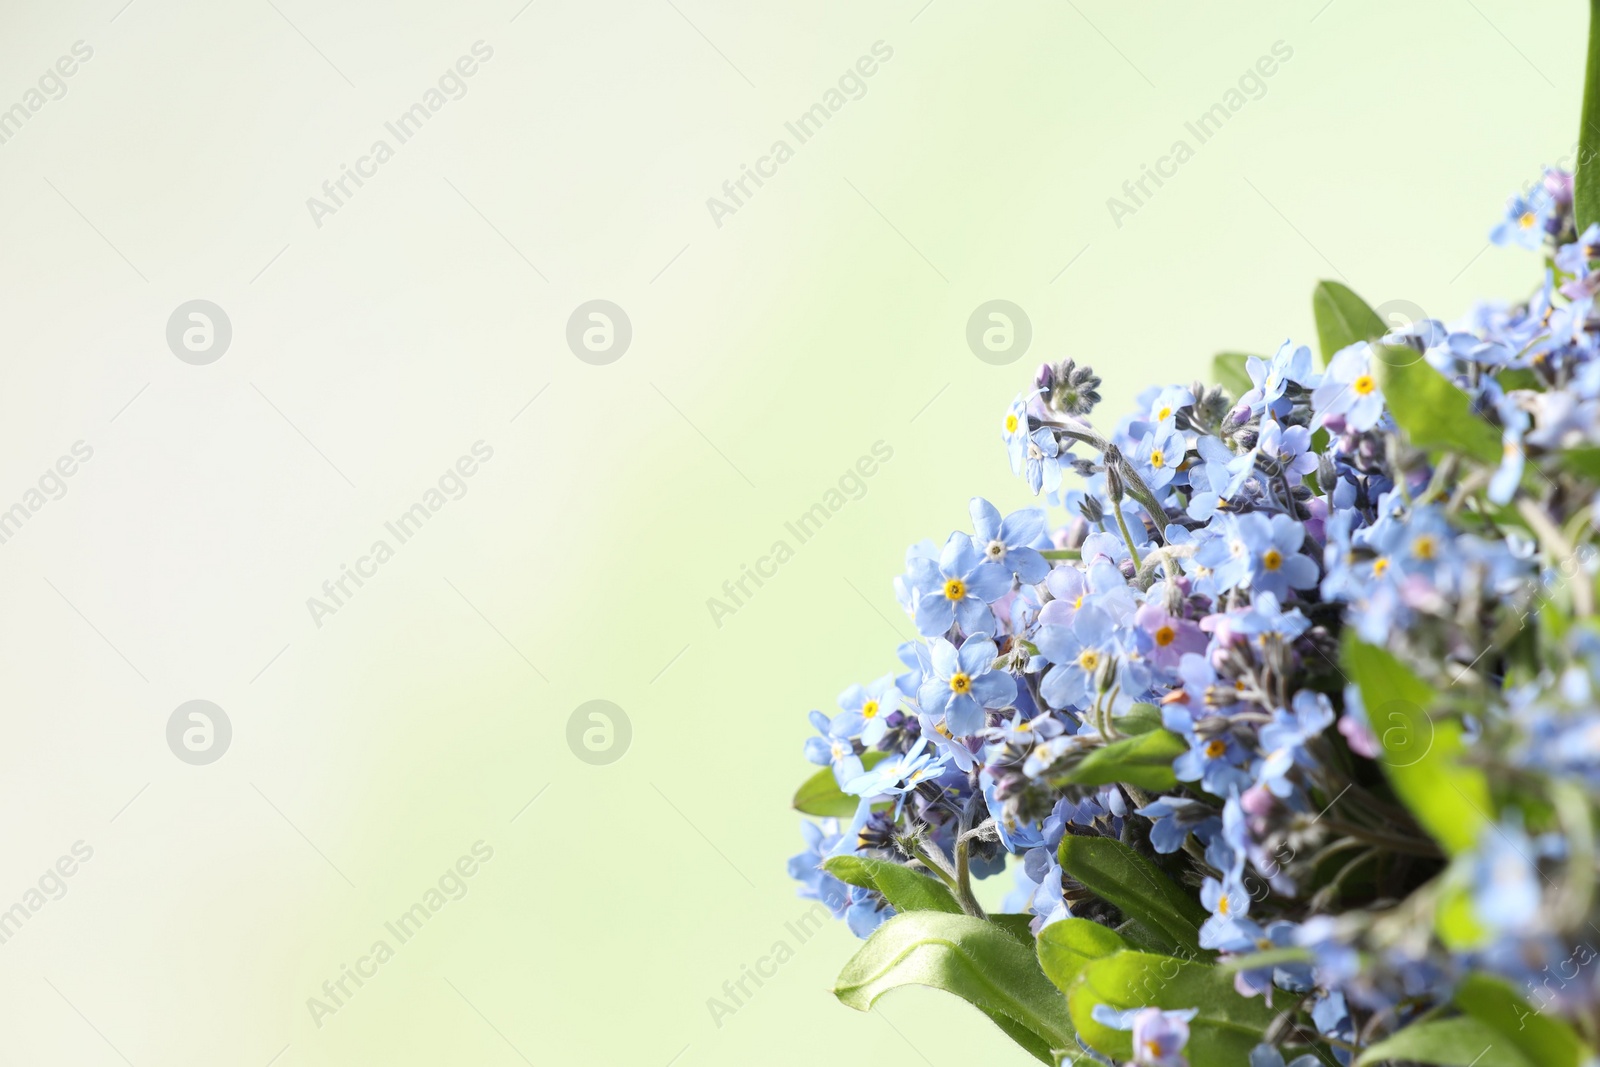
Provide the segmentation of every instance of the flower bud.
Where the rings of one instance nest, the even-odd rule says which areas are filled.
[[[1107,495],[1113,505],[1120,504],[1125,494],[1125,484],[1122,469],[1124,461],[1120,450],[1114,445],[1108,444],[1104,452],[1104,462],[1106,479]]]

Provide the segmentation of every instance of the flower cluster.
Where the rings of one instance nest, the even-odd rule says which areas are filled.
[[[1595,799],[1600,788],[1600,626],[1596,626],[1594,534],[1600,509],[1600,223],[1576,230],[1571,176],[1553,171],[1512,204],[1492,240],[1544,252],[1544,281],[1524,302],[1480,305],[1454,326],[1430,320],[1390,329],[1345,287],[1323,283],[1316,304],[1323,358],[1289,340],[1268,357],[1217,358],[1218,384],[1149,388],[1109,433],[1090,424],[1101,379],[1074,360],[1044,367],[1004,413],[1002,437],[1012,470],[1044,504],[1005,515],[984,499],[970,501],[971,527],[910,548],[894,591],[921,638],[898,648],[899,668],[841,693],[838,714],[813,713],[806,757],[821,767],[796,804],[819,817],[790,872],[863,938],[930,899],[903,888],[909,875],[960,921],[987,920],[1036,946],[1043,973],[1061,988],[1072,1050],[1035,1020],[1011,1020],[1054,1051],[1140,1065],[1346,1063],[1389,1040],[1396,1059],[1425,1061],[1432,1026],[1485,1027],[1497,1004],[1554,1028],[1579,1051],[1600,1039]],[[1171,958],[1174,973],[1115,997],[1044,950],[1047,943],[1097,942],[1093,923],[1145,961]],[[1017,881],[1002,915],[987,915],[971,882],[1011,869]],[[1117,871],[1160,882],[1158,893],[1120,887]],[[1248,1009],[1264,1011],[1259,1032],[1235,1046]],[[1182,1000],[1222,975],[1214,1003]]]

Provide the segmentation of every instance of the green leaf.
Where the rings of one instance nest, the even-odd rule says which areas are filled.
[[[1569,472],[1593,481],[1600,481],[1600,448],[1590,446],[1565,449],[1560,454],[1560,462]]]
[[[1573,1029],[1562,1020],[1545,1015],[1535,1010],[1505,981],[1482,974],[1471,974],[1462,981],[1454,996],[1455,1005],[1475,1019],[1499,1032],[1507,1044],[1513,1045],[1539,1067],[1578,1067],[1594,1054],[1583,1044]]]
[[[1592,0],[1586,71],[1579,140],[1579,162],[1575,175],[1574,205],[1577,229],[1580,234],[1591,222],[1600,220],[1600,174],[1593,173],[1593,162],[1600,157],[1600,0]]]
[[[795,809],[803,813],[819,817],[850,818],[855,814],[860,799],[844,793],[839,789],[831,767],[824,767],[806,780],[798,790],[792,802]],[[874,750],[865,753],[862,758],[864,768],[870,769],[887,756],[886,752]]]
[[[841,971],[833,992],[844,1005],[866,1012],[887,991],[907,985],[922,985],[950,992],[979,1008],[1034,1056],[1051,1063],[1047,1050],[1074,1048],[1076,1042],[1065,998],[1043,974],[1032,950],[997,925],[970,916],[911,911],[897,916],[880,926]]]
[[[931,911],[958,914],[961,908],[947,887],[930,876],[919,873],[899,863],[867,857],[841,855],[829,858],[822,865],[823,869],[836,878],[848,884],[879,891],[898,912]]]
[[[1507,368],[1494,376],[1501,388],[1507,391],[1521,389],[1543,391],[1543,383],[1536,372],[1526,368]]]
[[[1441,1067],[1549,1067],[1529,1060],[1499,1031],[1473,1018],[1459,1017],[1453,1019],[1420,1022],[1404,1028],[1385,1040],[1368,1048],[1355,1062],[1355,1067],[1364,1067],[1389,1061],[1409,1061]]]
[[[1246,361],[1250,356],[1243,353],[1224,352],[1216,355],[1213,360],[1212,371],[1213,380],[1227,389],[1236,400],[1253,387],[1246,366]]]
[[[1461,759],[1466,748],[1460,722],[1428,714],[1440,701],[1431,687],[1388,652],[1362,642],[1347,630],[1342,655],[1345,669],[1358,685],[1372,728],[1385,750],[1379,761],[1394,790],[1422,826],[1452,855],[1474,848],[1488,822],[1492,803],[1486,777]]]
[[[1162,938],[1168,951],[1182,950],[1189,955],[1199,955],[1198,929],[1209,915],[1196,899],[1172,882],[1164,872],[1131,848],[1112,838],[1066,835],[1061,842],[1058,859],[1063,869],[1091,892],[1121,909],[1125,915],[1141,924],[1151,934]]]
[[[1470,398],[1410,348],[1395,346],[1377,346],[1381,385],[1388,410],[1415,447],[1427,450],[1448,450],[1461,453],[1489,465],[1498,465],[1503,449],[1501,433],[1472,411]]]
[[[1051,777],[1051,784],[1057,788],[1067,785],[1081,785],[1085,786],[1127,783],[1145,790],[1158,792],[1176,788],[1177,780],[1172,769],[1173,762],[1190,748],[1182,738],[1164,729],[1158,729],[1117,741],[1092,751],[1063,775]]]
[[[1000,913],[990,912],[987,917],[989,922],[999,926],[1027,946],[1033,947],[1035,940],[1031,927],[1034,916],[1030,913]]]
[[[1388,330],[1387,325],[1358,295],[1342,283],[1326,280],[1319,283],[1313,294],[1313,308],[1322,365],[1326,366],[1335,353],[1352,344],[1381,338]]]
[[[1036,948],[1040,964],[1045,974],[1063,993],[1067,993],[1082,967],[1090,961],[1107,957],[1130,948],[1128,942],[1114,930],[1087,919],[1065,918],[1044,927],[1038,936]]]
[[[1156,705],[1148,703],[1135,703],[1124,714],[1113,717],[1113,726],[1123,734],[1133,736],[1164,728],[1160,710]]]
[[[1123,1060],[1132,1056],[1131,1034],[1102,1025],[1093,1018],[1094,1006],[1104,1004],[1117,1011],[1153,1006],[1168,1010],[1195,1009],[1199,1012],[1189,1024],[1191,1037],[1184,1051],[1192,1067],[1241,1067],[1279,1014],[1259,997],[1246,998],[1235,991],[1232,974],[1204,962],[1140,952],[1126,951],[1084,963],[1068,994],[1069,1012],[1081,1038],[1099,1053]]]

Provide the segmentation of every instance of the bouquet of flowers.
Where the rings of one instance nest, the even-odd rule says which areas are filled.
[[[1010,468],[1050,505],[1003,516],[983,498],[970,501],[971,529],[912,546],[894,590],[921,638],[898,648],[899,671],[842,692],[837,715],[814,712],[806,756],[821,767],[797,792],[807,849],[790,861],[791,875],[866,942],[837,978],[836,997],[860,1011],[898,985],[931,985],[967,1000],[1044,1063],[1281,1067],[1409,1063],[1487,1067],[1595,1067],[1600,1046],[1596,807],[1600,773],[1600,622],[1595,615],[1600,480],[1600,191],[1555,169],[1514,200],[1492,239],[1544,255],[1542,283],[1521,303],[1479,305],[1452,327],[1430,319],[1392,330],[1347,286],[1324,281],[1313,295],[1319,353],[1287,341],[1271,356],[1218,355],[1210,383],[1153,388],[1110,430],[1091,424],[1100,378],[1074,360],[1044,366],[1002,417]],[[985,911],[972,885],[1011,868],[1017,883],[1001,913]]]

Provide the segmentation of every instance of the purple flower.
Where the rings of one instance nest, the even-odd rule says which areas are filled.
[[[1091,1013],[1095,1021],[1114,1029],[1132,1031],[1133,1057],[1131,1063],[1139,1067],[1188,1067],[1188,1060],[1181,1054],[1189,1038],[1189,1022],[1199,1014],[1197,1009],[1166,1011],[1154,1007],[1138,1008],[1120,1012],[1104,1004],[1095,1004]]]

